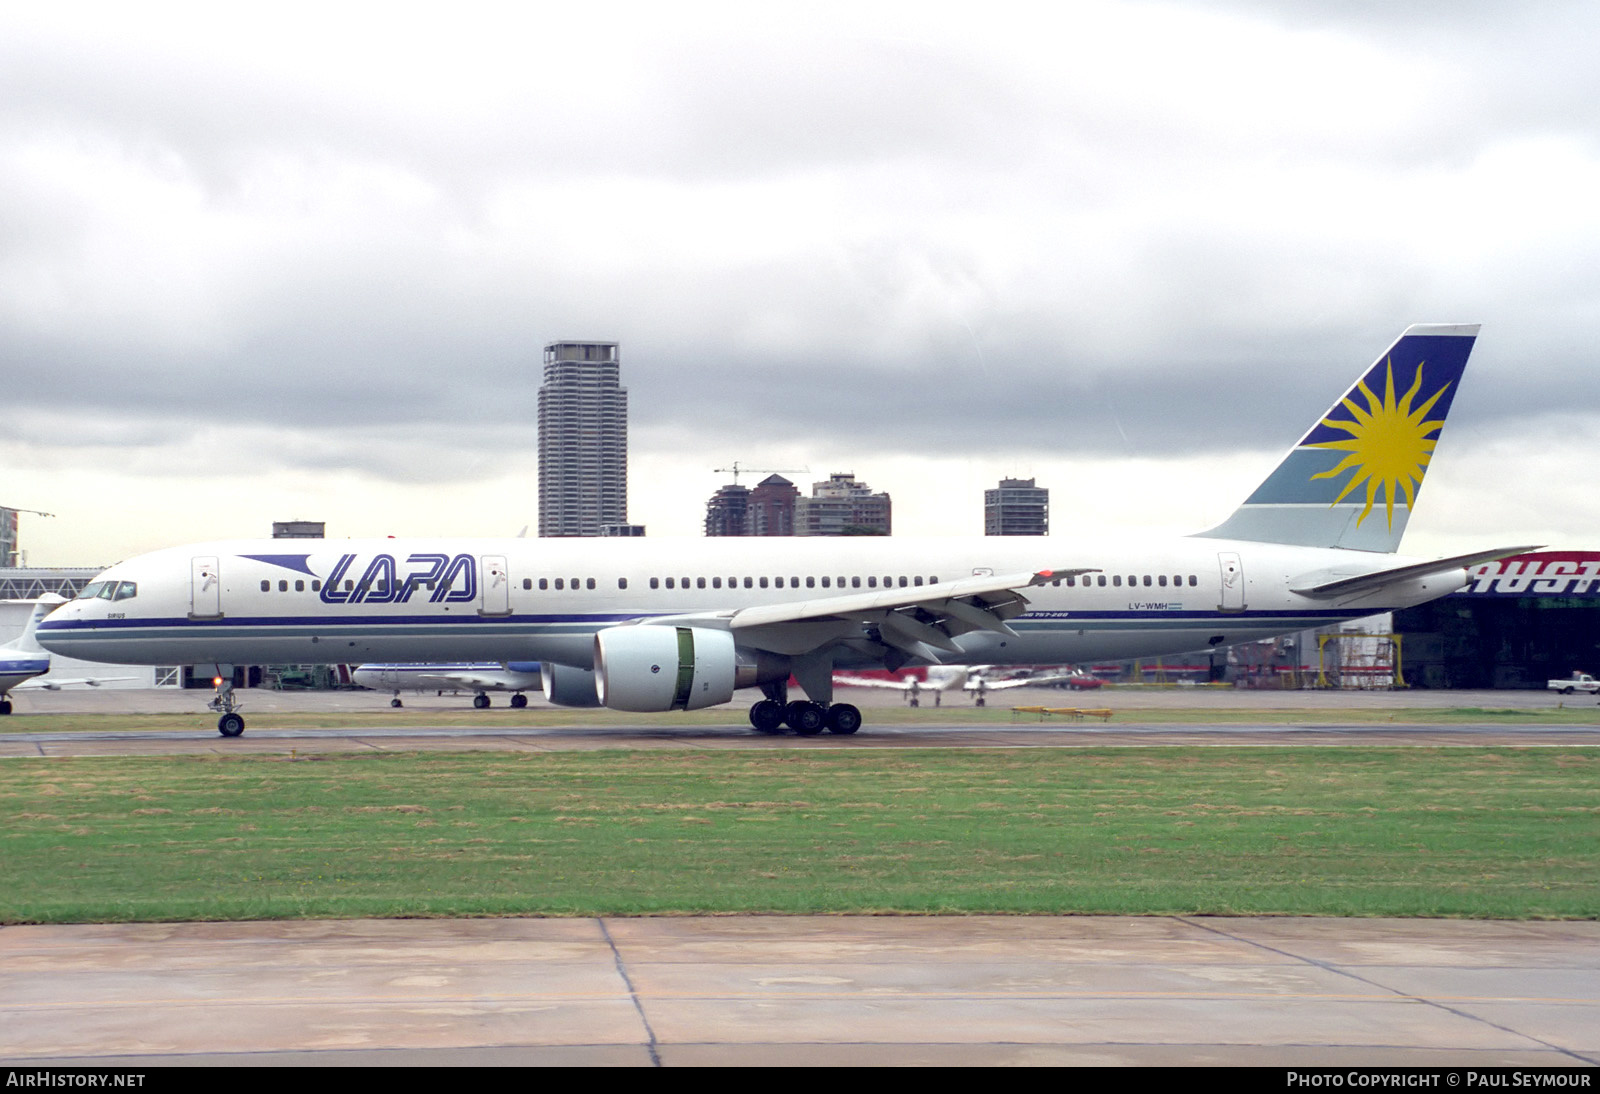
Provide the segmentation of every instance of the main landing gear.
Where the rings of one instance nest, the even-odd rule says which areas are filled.
[[[231,679],[219,679],[216,694],[207,706],[211,709],[222,712],[217,724],[219,733],[225,737],[240,737],[245,729],[245,722],[242,716],[236,712],[238,705],[234,697],[234,687]]]
[[[823,704],[805,700],[794,701],[786,704],[772,699],[765,699],[751,706],[749,714],[751,724],[759,732],[766,734],[778,734],[787,726],[794,729],[800,736],[815,736],[826,730],[834,734],[848,735],[856,733],[863,722],[860,712],[854,705],[842,703]]]

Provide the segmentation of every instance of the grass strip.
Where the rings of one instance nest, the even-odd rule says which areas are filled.
[[[1593,918],[1600,915],[1600,749],[1298,747],[1068,750],[710,751],[13,759],[0,765],[0,923],[317,917],[726,913],[996,913],[1253,914]]]
[[[1285,725],[1292,726],[1413,724],[1448,726],[1486,723],[1538,726],[1600,726],[1600,705],[1590,704],[1517,709],[1466,707],[1353,708],[1333,705],[1323,708],[1270,707],[1204,707],[1162,708],[1118,706],[1113,695],[1088,700],[1062,699],[1060,706],[1110,707],[1115,712],[1108,724]],[[462,727],[514,728],[595,727],[651,725],[748,727],[743,706],[688,712],[641,715],[600,709],[544,708],[472,710],[463,704],[463,709],[427,710],[379,708],[367,711],[245,711],[250,729]],[[198,733],[214,732],[215,715],[208,715],[198,702],[193,713],[92,713],[24,714],[0,719],[0,734],[30,733],[193,730]],[[1009,706],[928,708],[875,707],[865,710],[868,725],[917,726],[1038,724],[1037,715],[1013,715]],[[1045,722],[1068,727],[1073,723],[1054,716]]]

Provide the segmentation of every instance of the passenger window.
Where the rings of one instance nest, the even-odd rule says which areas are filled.
[[[1113,586],[1120,587],[1122,583],[1122,575],[1113,575],[1112,580]]]
[[[628,585],[628,578],[622,577],[618,579],[618,589],[627,589]]]
[[[913,578],[913,585],[919,587],[923,585],[923,579],[920,575]]]
[[[776,588],[784,588],[784,579],[781,575],[773,579],[774,580]]]
[[[831,577],[824,575],[821,579],[821,588],[831,588]]]
[[[805,583],[807,588],[815,588],[815,577],[807,575]]]
[[[851,588],[861,588],[861,578],[858,576],[851,576]]]
[[[753,579],[747,576],[743,580],[744,588],[749,589],[753,587]]]
[[[675,579],[669,576],[665,581],[666,588],[671,589],[675,588]]]
[[[525,591],[532,590],[532,578],[523,578],[523,587]]]
[[[593,577],[585,579],[585,588],[592,590],[596,588],[596,581]]]
[[[712,582],[712,586],[714,589],[718,589],[722,588],[722,577],[713,577]]]
[[[548,591],[548,578],[540,578],[538,584],[538,588],[542,591]]]
[[[877,580],[875,575],[869,575],[867,579],[867,584],[869,588],[876,588]]]
[[[305,582],[301,579],[297,579],[295,582],[295,592],[303,592],[305,588]]]
[[[1189,575],[1188,584],[1192,587],[1197,586],[1197,579],[1195,575]]]
[[[565,584],[564,579],[558,578],[554,581],[555,589],[559,591],[564,590]]]
[[[265,592],[270,591],[270,583],[267,579],[260,582],[260,591]],[[106,590],[109,591],[109,584]]]
[[[1167,586],[1167,575],[1163,574],[1158,576],[1158,582],[1159,586],[1163,587]]]
[[[321,584],[320,579],[314,579],[311,584],[311,591],[320,592],[321,588]]]
[[[649,586],[652,589],[659,589],[659,579],[656,577],[650,577]]]
[[[908,587],[909,583],[907,576],[900,576],[898,579],[898,586],[902,588]]]
[[[696,577],[696,589],[706,589],[706,579],[703,577]]]
[[[1152,580],[1150,575],[1143,575],[1142,582],[1144,586],[1148,587],[1152,585]]]
[[[1107,577],[1104,575],[1099,575],[1097,579],[1097,585],[1104,588],[1107,584]]]
[[[759,580],[759,586],[764,589],[769,587],[769,579],[763,575]]]
[[[790,576],[790,588],[800,588],[800,579],[796,576]]]

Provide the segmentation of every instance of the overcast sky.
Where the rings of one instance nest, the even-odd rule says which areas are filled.
[[[1222,520],[1352,379],[1410,322],[1481,322],[1485,326],[1404,545],[1421,554],[1530,542],[1600,549],[1600,140],[1600,5],[1577,2],[1167,2],[743,4],[26,4],[0,1],[0,503],[57,514],[21,519],[32,565],[96,564],[188,540],[268,534],[272,519],[325,519],[330,535],[512,535],[537,523],[536,400],[542,344],[557,339],[619,340],[631,402],[630,517],[656,535],[697,535],[720,467],[809,468],[800,485],[845,470],[892,494],[898,534],[981,534],[981,489],[1014,474],[1050,487],[1055,535],[1115,528],[1183,534]]]

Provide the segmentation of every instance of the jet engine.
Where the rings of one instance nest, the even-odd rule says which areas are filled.
[[[735,646],[731,632],[711,629],[648,624],[607,628],[596,633],[596,689],[601,703],[612,709],[635,712],[662,712],[675,709],[690,710],[722,704],[732,699],[737,668]]]
[[[596,675],[593,671],[545,661],[542,668],[542,690],[547,701],[555,705],[567,707],[597,707],[602,705],[598,696]]]

